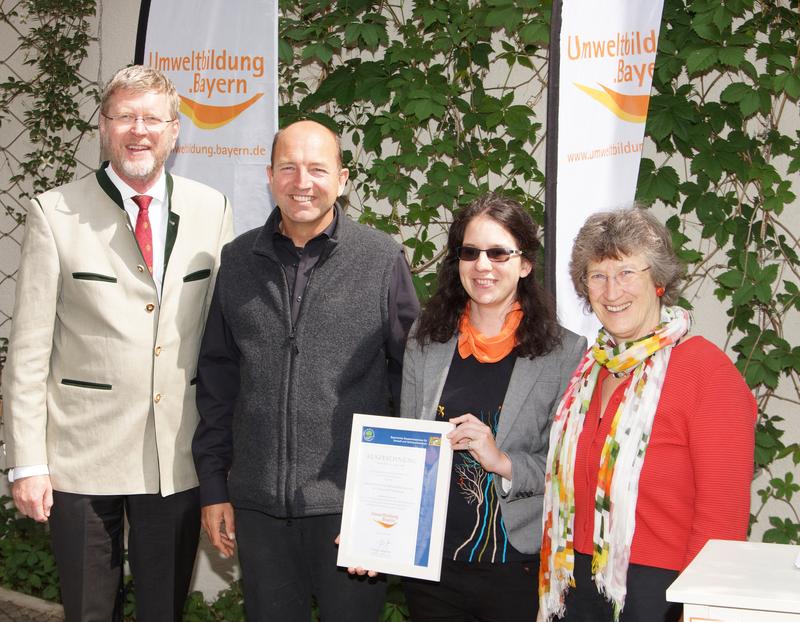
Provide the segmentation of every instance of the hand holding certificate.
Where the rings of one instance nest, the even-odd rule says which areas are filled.
[[[454,426],[449,423],[354,414],[339,549],[337,562],[338,566],[367,568],[371,570],[404,576],[439,580],[452,459],[452,449],[446,435]]]

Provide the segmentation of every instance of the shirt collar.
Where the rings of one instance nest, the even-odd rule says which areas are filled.
[[[111,182],[112,182],[119,192],[123,201],[129,200],[134,196],[142,194],[129,186],[116,172],[110,164],[105,169],[106,174]],[[154,184],[148,190],[145,194],[162,203],[166,203],[166,174],[163,167],[161,173]]]
[[[339,216],[339,208],[338,204],[334,204],[333,209],[334,216],[331,222],[323,231],[313,238],[310,242],[324,238],[330,239],[334,237]],[[280,224],[283,217],[278,206],[276,216],[272,221],[271,226],[273,238],[279,237],[291,241],[290,238],[282,233],[280,229]]]

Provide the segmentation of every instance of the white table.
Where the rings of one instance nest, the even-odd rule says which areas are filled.
[[[684,622],[800,622],[800,568],[795,567],[795,561],[800,550],[800,546],[764,543],[711,540],[671,586],[666,591],[667,600],[684,603]]]

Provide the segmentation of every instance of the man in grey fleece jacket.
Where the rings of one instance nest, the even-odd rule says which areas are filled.
[[[339,533],[352,413],[391,415],[391,394],[398,409],[405,338],[419,308],[402,249],[386,235],[349,220],[334,203],[343,191],[349,174],[342,166],[338,136],[318,123],[301,120],[277,134],[267,175],[277,207],[262,228],[247,232],[225,247],[198,362],[197,401],[201,422],[194,437],[193,452],[199,477],[204,531],[223,555],[231,555],[238,544],[248,620],[308,621],[313,594],[325,620],[364,622],[377,621],[384,601],[385,583],[351,576],[336,567],[335,536]]]

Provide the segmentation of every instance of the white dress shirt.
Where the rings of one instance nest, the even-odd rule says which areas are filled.
[[[125,183],[109,165],[105,170],[110,180],[119,191],[123,201],[124,208],[128,216],[132,232],[134,232],[139,209],[132,197],[142,194],[153,197],[148,210],[152,234],[153,248],[153,278],[156,284],[157,294],[160,302],[163,280],[168,209],[166,186],[166,176],[163,170],[156,182],[144,193],[137,192]]]

